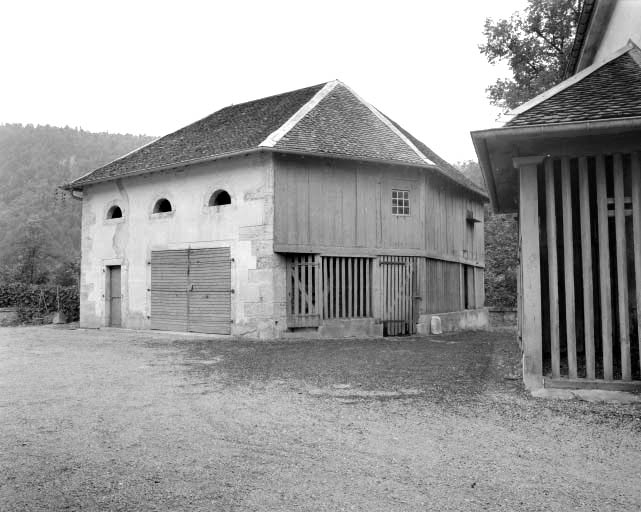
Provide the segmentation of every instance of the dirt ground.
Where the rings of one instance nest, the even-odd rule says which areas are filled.
[[[518,378],[518,350],[510,333],[480,333],[372,340],[251,342],[132,331],[34,327],[0,329],[0,510],[139,510],[268,511],[559,510],[641,510],[641,405],[533,399],[524,392]]]

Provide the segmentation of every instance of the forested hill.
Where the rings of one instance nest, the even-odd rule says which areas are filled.
[[[56,267],[78,260],[80,247],[80,217],[81,203],[60,190],[59,186],[124,154],[150,141],[153,137],[104,133],[94,133],[67,127],[40,126],[11,124],[0,125],[0,271],[19,270],[26,265],[35,263],[36,268],[27,270],[36,281],[49,281],[47,274],[55,272]],[[25,259],[35,259],[28,263]]]

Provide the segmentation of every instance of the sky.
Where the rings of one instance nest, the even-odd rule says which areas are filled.
[[[44,124],[75,127],[100,132],[164,135],[226,106],[332,80],[337,78],[452,163],[476,158],[468,132],[497,126],[498,109],[490,106],[484,89],[508,71],[505,66],[491,66],[479,51],[485,17],[501,18],[523,8],[526,0],[395,0],[377,1],[335,0],[311,1],[298,0],[156,1],[128,0],[41,1],[19,0],[0,4],[0,123]]]

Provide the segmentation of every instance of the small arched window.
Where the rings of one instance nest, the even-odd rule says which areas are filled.
[[[109,219],[113,219],[122,218],[122,211],[120,207],[116,205],[112,206],[111,206],[107,212],[107,214],[106,218]]]
[[[172,206],[169,200],[165,198],[160,198],[155,204],[153,209],[153,213],[162,213],[171,212],[172,210]]]
[[[211,206],[218,206],[227,205],[231,204],[231,198],[228,192],[224,190],[217,190],[210,197],[208,205]]]

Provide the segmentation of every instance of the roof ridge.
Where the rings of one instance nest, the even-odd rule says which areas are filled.
[[[321,86],[324,86],[331,82],[321,82],[321,83],[299,88],[284,92],[258,98],[251,100],[244,101],[240,103],[232,103],[217,110],[206,116],[200,120],[204,119],[216,113],[229,108],[241,106],[257,102],[291,94]]]
[[[324,84],[324,86],[318,91],[285,122],[278,128],[268,135],[259,145],[259,147],[273,147],[290,131],[334,89],[340,83],[337,79]]]
[[[607,64],[615,60],[633,49],[640,49],[631,39],[627,44],[621,48],[617,50],[601,61],[586,68],[542,93],[505,114],[500,117],[505,126],[519,115],[524,113],[570,87],[580,82]]]

